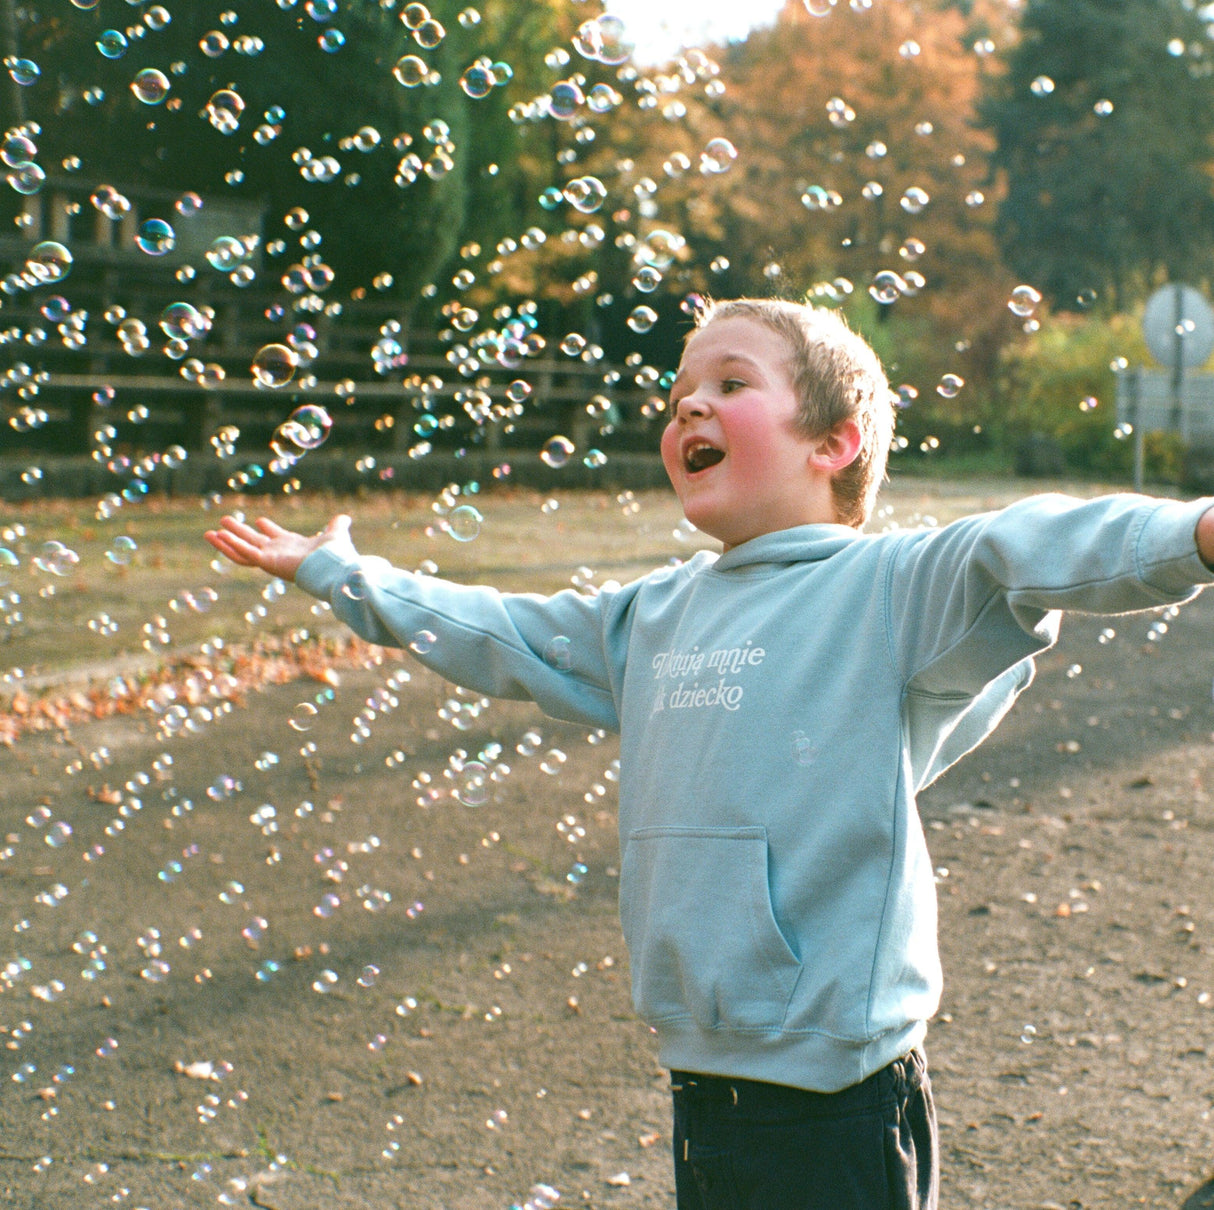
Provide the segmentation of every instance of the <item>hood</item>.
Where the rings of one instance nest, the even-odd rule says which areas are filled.
[[[765,534],[730,549],[716,560],[713,570],[722,572],[763,565],[812,562],[827,559],[857,541],[865,540],[865,536],[854,528],[840,524],[822,523],[794,527]]]

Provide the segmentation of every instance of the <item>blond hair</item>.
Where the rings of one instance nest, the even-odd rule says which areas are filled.
[[[865,339],[850,329],[843,317],[834,311],[784,300],[742,298],[707,302],[695,314],[695,331],[717,319],[746,318],[763,324],[783,338],[789,350],[791,376],[799,404],[798,428],[806,437],[823,437],[844,420],[855,420],[862,436],[857,458],[835,474],[831,482],[833,501],[838,522],[859,528],[867,522],[885,472],[894,426],[894,398],[879,358]]]

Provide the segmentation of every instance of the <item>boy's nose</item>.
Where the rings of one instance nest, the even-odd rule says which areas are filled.
[[[681,397],[676,406],[675,416],[679,419],[699,418],[707,414],[709,409],[707,404],[698,392],[690,392]]]

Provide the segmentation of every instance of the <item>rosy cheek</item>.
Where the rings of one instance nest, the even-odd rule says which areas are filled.
[[[676,425],[672,422],[663,431],[660,446],[661,455],[668,474],[672,475],[679,465],[678,448],[678,434]]]
[[[766,436],[758,417],[743,415],[732,416],[727,435],[730,458],[737,474],[744,476],[759,472],[767,461]]]

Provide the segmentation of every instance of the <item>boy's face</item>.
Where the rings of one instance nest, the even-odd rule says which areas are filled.
[[[799,525],[835,521],[829,477],[811,463],[817,444],[795,428],[799,409],[789,368],[790,355],[783,337],[762,323],[741,316],[713,320],[688,340],[671,394],[671,417],[661,441],[662,460],[689,522],[730,548],[759,535]]]

